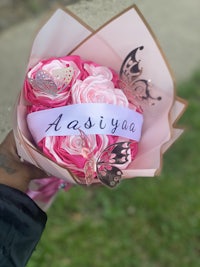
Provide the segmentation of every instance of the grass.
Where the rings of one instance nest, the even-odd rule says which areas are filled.
[[[46,229],[39,244],[27,267],[56,267],[140,267],[200,267],[200,163],[199,159],[200,143],[200,124],[199,120],[200,108],[200,72],[197,72],[190,80],[178,86],[178,94],[189,101],[189,106],[180,123],[186,126],[186,132],[170,149],[165,155],[162,176],[155,178],[138,178],[123,182],[116,190],[110,190],[102,187],[96,188],[88,188],[74,187],[67,193],[61,193],[48,212],[48,221]]]

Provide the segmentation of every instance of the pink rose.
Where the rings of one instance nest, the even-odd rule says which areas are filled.
[[[75,82],[71,89],[72,98],[72,102],[73,104],[82,103],[100,103],[113,104],[121,106],[128,107],[129,104],[127,99],[122,90],[115,88],[114,89],[114,85],[112,81],[107,79],[102,75],[97,75],[99,76],[91,76],[87,77],[84,81],[78,80]]]
[[[118,73],[117,73],[113,70],[110,68],[103,66],[101,66],[93,62],[87,61],[85,61],[84,64],[84,68],[88,73],[89,76],[94,76],[101,75],[110,80],[113,82],[115,88],[119,88],[119,82],[120,82]]]
[[[46,60],[40,61],[38,64],[28,71],[27,76],[24,83],[24,93],[25,99],[32,104],[51,108],[66,105],[70,99],[70,89],[74,82],[78,79],[83,79],[87,76],[87,72],[83,68],[82,64],[82,60],[77,56],[68,56],[60,58],[54,58]]]

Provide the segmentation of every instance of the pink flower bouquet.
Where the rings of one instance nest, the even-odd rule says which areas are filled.
[[[46,171],[50,177],[32,183],[28,194],[36,200],[41,206],[46,207],[58,189],[73,184],[84,184],[101,183],[113,188],[123,179],[139,176],[156,176],[160,171],[161,167],[162,155],[173,142],[179,137],[183,130],[174,128],[174,123],[183,112],[185,107],[185,102],[175,96],[173,79],[165,59],[155,39],[146,23],[134,5],[95,32],[78,19],[62,10],[57,10],[39,32],[33,44],[23,88],[16,106],[14,125],[14,130],[19,157]]]
[[[113,188],[119,181],[120,175],[116,174],[126,168],[134,159],[137,152],[138,143],[141,133],[143,118],[141,109],[133,104],[128,98],[120,87],[120,78],[118,74],[106,67],[98,65],[92,62],[83,61],[79,56],[67,56],[66,57],[56,58],[41,61],[28,71],[27,76],[25,80],[23,93],[24,97],[27,102],[27,123],[36,145],[42,153],[63,167],[68,169],[74,176],[74,180],[80,183],[87,184],[94,183],[97,176],[100,181]],[[108,158],[108,146],[112,152],[112,156],[105,161],[105,151]],[[116,161],[113,156],[115,149],[121,149],[120,153],[116,154]],[[120,165],[120,169],[113,166]],[[97,169],[95,165],[97,162]]]

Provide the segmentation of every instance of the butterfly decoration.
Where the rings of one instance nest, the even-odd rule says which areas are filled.
[[[67,85],[70,83],[73,77],[74,71],[73,67],[70,66],[68,67],[57,69],[53,69],[52,71],[52,75],[55,81],[59,84],[59,83]]]
[[[136,78],[142,74],[142,68],[140,68],[140,63],[141,61],[136,59],[136,55],[138,51],[139,50],[143,50],[145,46],[141,46],[133,50],[127,55],[122,64],[120,70],[120,78],[119,85],[129,100],[132,104],[136,104],[137,101],[140,105],[147,102],[151,105],[155,105],[155,101],[159,101],[163,98],[159,97],[161,96],[155,97],[152,94],[151,89],[153,89],[153,86],[150,80],[140,79]]]
[[[128,158],[130,155],[130,142],[126,141],[128,142],[118,142],[108,146],[100,155],[98,159],[97,160],[96,166],[97,178],[105,185],[112,188],[117,186],[121,180],[122,178],[123,173],[121,169],[120,170],[120,165],[122,165],[128,162]]]
[[[121,180],[123,173],[121,169],[120,170],[120,166],[128,162],[128,158],[130,155],[130,147],[131,141],[123,142],[118,142],[110,145],[104,149],[96,160],[95,160],[90,144],[89,139],[83,131],[79,129],[80,135],[82,142],[82,146],[81,153],[83,157],[87,159],[84,168],[86,184],[89,185],[92,183],[95,178],[95,172],[96,174],[96,178],[103,184],[111,188],[113,188],[117,186]]]
[[[28,78],[29,81],[33,88],[38,91],[39,90],[47,94],[54,96],[66,89],[66,88],[72,80],[74,71],[72,67],[67,67],[65,68],[55,69],[52,71],[52,75],[48,72],[44,70],[39,70],[37,71],[34,79],[30,78]]]
[[[80,136],[81,140],[81,155],[87,160],[84,166],[85,180],[87,185],[90,185],[92,182],[94,178],[94,168],[95,164],[94,155],[92,151],[92,150],[89,138],[88,137],[83,131],[79,129]]]

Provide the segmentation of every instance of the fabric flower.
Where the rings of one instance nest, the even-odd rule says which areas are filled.
[[[67,56],[60,58],[53,58],[46,60],[40,61],[38,64],[28,71],[27,76],[24,83],[24,95],[26,100],[30,103],[37,106],[42,106],[51,108],[66,105],[69,100],[70,95],[69,91],[74,82],[78,79],[84,78],[88,74],[83,68],[81,59],[77,56]]]
[[[74,83],[71,89],[72,99],[72,103],[100,103],[113,104],[126,107],[129,105],[128,101],[121,89],[115,88],[115,84],[112,81],[113,77],[113,73],[107,67],[101,66],[97,66],[85,64],[84,66],[87,71],[89,75],[84,81],[78,80]]]
[[[119,79],[119,75],[113,70],[109,68],[104,66],[100,66],[97,64],[93,62],[86,62],[88,61],[84,62],[84,68],[88,73],[89,75],[87,76],[96,76],[100,75],[105,77],[107,79],[112,81],[114,85],[115,88],[118,88]]]

